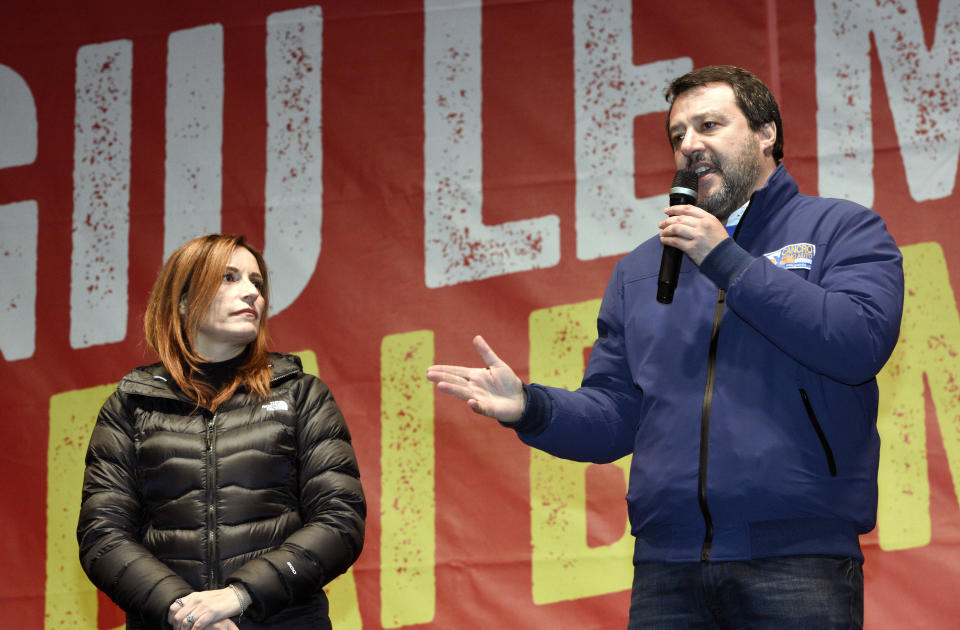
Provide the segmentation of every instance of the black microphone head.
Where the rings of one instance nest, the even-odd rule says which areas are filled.
[[[678,188],[682,188],[687,189],[693,192],[693,197],[696,198],[698,189],[698,175],[692,170],[686,168],[677,170],[672,183],[671,189]]]
[[[682,259],[682,251],[670,246],[664,246],[663,251],[658,281],[657,301],[664,304],[672,303],[674,292],[677,286]],[[684,204],[695,205],[698,198],[698,175],[690,169],[681,169],[676,172],[669,195],[670,206],[674,206]]]

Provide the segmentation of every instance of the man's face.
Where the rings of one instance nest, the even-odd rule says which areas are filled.
[[[724,221],[732,212],[745,203],[753,192],[762,186],[775,167],[772,157],[764,152],[774,144],[776,131],[774,123],[768,123],[756,131],[751,129],[748,121],[738,106],[732,88],[724,83],[713,83],[681,93],[675,100],[670,115],[670,138],[677,168],[689,168],[698,173],[699,189],[698,206]]]

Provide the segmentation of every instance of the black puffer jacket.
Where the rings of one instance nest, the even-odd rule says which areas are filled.
[[[197,407],[178,390],[161,364],[138,368],[125,377],[101,409],[88,449],[78,530],[81,563],[91,581],[127,612],[127,628],[165,628],[167,609],[176,598],[195,591],[222,588],[229,582],[242,582],[254,600],[242,619],[241,628],[329,628],[326,598],[321,587],[353,564],[363,546],[365,503],[347,426],[328,388],[318,379],[304,373],[296,356],[274,354],[271,393],[262,401],[240,390],[214,414]]]

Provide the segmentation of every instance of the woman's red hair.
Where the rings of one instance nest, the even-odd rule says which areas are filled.
[[[144,326],[146,341],[183,392],[200,405],[213,410],[230,398],[240,385],[244,385],[255,395],[262,398],[269,393],[271,372],[267,346],[268,275],[265,262],[260,252],[239,235],[211,234],[191,240],[174,251],[163,266],[151,292],[144,317]],[[265,308],[259,322],[257,337],[247,347],[234,379],[218,392],[198,375],[203,373],[202,365],[208,362],[195,351],[194,342],[200,323],[212,304],[233,253],[239,246],[247,249],[256,259],[263,281],[262,293]]]

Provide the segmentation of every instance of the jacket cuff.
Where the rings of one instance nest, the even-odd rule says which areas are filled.
[[[523,388],[526,401],[523,413],[519,421],[511,423],[500,422],[503,426],[513,429],[519,434],[529,437],[533,437],[540,434],[549,426],[552,413],[552,402],[544,387],[534,384],[528,385],[524,383]]]
[[[735,242],[733,238],[726,238],[709,253],[700,264],[700,270],[721,289],[726,290],[749,265],[755,258]]]

